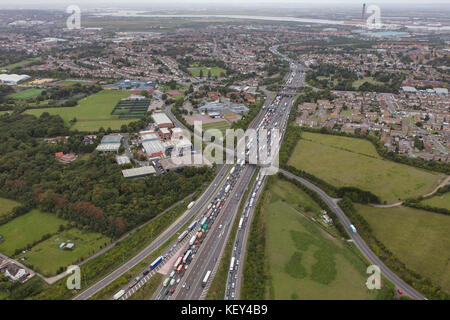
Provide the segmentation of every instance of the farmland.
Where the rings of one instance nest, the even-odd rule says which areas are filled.
[[[34,246],[30,251],[20,255],[19,258],[25,258],[25,264],[31,267],[35,270],[47,276],[51,276],[57,274],[60,268],[65,268],[95,253],[103,246],[109,243],[109,239],[101,234],[83,231],[73,228],[57,233],[50,238]],[[68,243],[72,243],[76,246],[71,250],[59,250],[60,243]]]
[[[356,205],[356,209],[367,221],[372,228],[375,236],[380,241],[401,261],[409,268],[430,279],[436,284],[446,291],[450,293],[450,267],[448,254],[450,246],[450,234],[449,230],[450,222],[450,216],[440,214],[406,207],[380,208],[376,208],[368,206]]]
[[[361,139],[303,132],[302,138],[298,143],[288,163],[299,169],[304,170],[337,187],[350,186],[356,187],[372,192],[388,203],[396,202],[400,199],[422,195],[432,191],[440,182],[442,175],[383,159],[377,154],[375,149],[369,141]]]
[[[36,209],[29,212],[24,215],[20,216],[5,224],[0,226],[0,235],[2,235],[4,240],[0,244],[0,251],[10,256],[14,255],[16,249],[21,249],[26,247],[41,239],[45,234],[52,234],[58,231],[60,225],[65,225],[68,223],[52,214],[42,212]]]
[[[76,117],[77,121],[71,128],[83,131],[95,131],[102,127],[106,129],[109,127],[116,130],[119,129],[122,124],[127,124],[132,120],[122,120],[117,116],[113,116],[110,114],[120,99],[126,98],[131,94],[127,91],[108,91],[104,90],[83,99],[78,102],[78,106],[74,107],[56,108],[48,108],[31,110],[27,110],[26,113],[32,114],[38,116],[44,112],[60,115],[68,125],[70,120]]]
[[[371,299],[382,298],[383,290],[377,293],[371,292],[365,287],[366,275],[365,277],[366,264],[349,245],[333,237],[315,222],[306,217],[302,208],[308,208],[308,211],[317,212],[318,207],[303,191],[286,181],[275,180],[275,184],[271,185],[262,207],[266,228],[266,254],[269,273],[269,287],[266,293],[266,299],[365,299]]]

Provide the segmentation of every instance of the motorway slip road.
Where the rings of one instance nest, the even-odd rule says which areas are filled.
[[[290,178],[297,180],[320,195],[320,196],[327,204],[331,209],[336,214],[353,241],[357,247],[370,263],[379,267],[383,276],[393,283],[397,289],[401,289],[405,295],[417,300],[428,300],[422,295],[399,277],[384,264],[373,252],[358,233],[352,232],[350,228],[351,223],[342,210],[324,191],[308,181],[292,174],[284,170],[280,169],[281,173]]]

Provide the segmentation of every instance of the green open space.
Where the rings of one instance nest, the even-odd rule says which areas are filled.
[[[25,258],[23,262],[34,270],[39,272],[46,276],[53,276],[65,269],[69,266],[74,264],[87,258],[109,243],[110,239],[98,233],[84,231],[74,228],[57,233],[50,238],[36,245],[29,251],[24,254],[19,255],[18,258]],[[59,247],[63,243],[74,243],[74,248],[70,250],[66,249],[61,250]]]
[[[442,195],[436,195],[425,200],[421,202],[422,204],[427,205],[434,207],[441,208],[445,208],[449,210],[450,210],[450,192],[448,192]]]
[[[225,130],[230,128],[230,126],[227,121],[219,121],[221,122],[217,122],[203,123],[202,126],[204,133],[206,130],[213,129],[217,129],[222,132],[223,137],[225,137],[226,132],[227,131]]]
[[[446,291],[450,293],[450,216],[407,207],[378,208],[361,205],[355,205],[357,210],[367,221],[371,227],[376,238],[380,241],[401,261],[406,264],[407,267],[420,274],[427,277]]]
[[[4,253],[9,256],[14,255],[17,249],[22,249],[32,244],[37,241],[41,240],[44,235],[57,233],[60,225],[66,225],[67,221],[61,219],[50,213],[44,213],[36,209],[27,213],[12,220],[5,224],[0,226],[0,234],[3,238],[3,242],[0,243],[0,252]]]
[[[78,120],[72,127],[72,129],[77,129],[81,131],[95,131],[102,127],[106,129],[109,127],[114,130],[120,129],[121,124],[127,124],[133,120],[126,119],[119,119],[119,116],[110,115],[112,111],[120,100],[129,96],[131,92],[125,91],[114,91],[104,90],[78,101],[78,106],[74,107],[54,108],[45,108],[41,109],[27,110],[26,113],[32,114],[38,116],[45,112],[52,114],[60,115],[64,120],[67,123],[74,118]]]
[[[226,74],[226,70],[218,67],[211,67],[213,68],[205,67],[194,67],[188,69],[191,74],[196,77],[197,77],[200,75],[200,71],[202,71],[205,78],[207,77],[210,71],[212,76],[220,77],[221,73]]]
[[[325,181],[337,187],[347,186],[360,188],[364,190],[370,191],[388,203],[395,202],[401,199],[427,194],[433,190],[439,183],[443,176],[439,174],[383,159],[377,154],[373,145],[368,141],[361,139],[314,133],[302,132],[302,138],[297,144],[288,164],[312,174]]]
[[[0,198],[0,217],[4,215],[8,214],[16,207],[20,205],[18,202],[8,199],[4,198]],[[0,234],[1,236],[1,232]]]
[[[43,90],[41,89],[33,88],[29,88],[9,95],[7,96],[8,98],[19,99],[26,99],[33,98],[40,95]]]
[[[381,82],[379,82],[373,79],[373,77],[364,77],[361,79],[359,79],[353,82],[352,86],[355,88],[359,88],[360,86],[366,82],[371,83],[369,84],[380,85],[383,83]]]
[[[365,285],[367,278],[366,271],[367,265],[350,245],[333,237],[316,222],[305,216],[303,210],[298,210],[299,206],[306,206],[311,205],[312,200],[300,189],[291,183],[277,179],[268,191],[268,196],[262,206],[263,212],[262,216],[265,221],[266,231],[266,254],[269,273],[269,285],[266,291],[266,298],[279,300],[280,299],[294,300],[303,299],[371,299],[384,298],[385,290],[377,291],[369,291]],[[286,195],[286,188],[290,189],[290,194]],[[298,199],[293,195],[299,195]]]
[[[36,58],[32,58],[25,60],[12,64],[6,66],[0,67],[0,70],[10,70],[27,65],[34,62],[41,60],[41,58],[39,57],[34,57]]]

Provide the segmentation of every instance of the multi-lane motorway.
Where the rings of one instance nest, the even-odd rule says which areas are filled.
[[[243,162],[234,166],[227,175],[232,165],[223,165],[214,180],[194,206],[190,209],[161,235],[136,256],[104,278],[74,298],[78,300],[87,299],[135,266],[176,234],[182,232],[181,228],[194,218],[197,224],[184,239],[177,241],[163,252],[161,265],[150,273],[144,269],[145,274],[136,285],[124,287],[122,299],[126,299],[143,285],[158,270],[171,277],[155,291],[154,299],[172,299],[193,300],[204,299],[216,272],[226,243],[234,221],[242,218],[233,246],[233,266],[228,274],[226,299],[236,299],[240,297],[241,270],[252,214],[264,182],[264,176],[260,174],[254,186],[249,185],[251,179],[257,169],[256,165],[250,165]],[[290,110],[294,102],[292,88],[304,87],[304,67],[283,56],[290,63],[291,71],[285,78],[286,84],[282,92],[274,99],[268,98],[262,110],[249,126],[254,129],[279,129],[281,141],[285,131]],[[358,248],[370,262],[379,266],[383,275],[391,281],[407,295],[415,299],[425,299],[422,295],[408,285],[385,266],[358,235],[350,230],[350,223],[345,215],[325,193],[310,183],[298,177],[294,177],[319,194],[337,214]],[[179,264],[178,272],[172,272],[173,261],[177,256],[190,257]],[[239,203],[247,201],[242,217],[237,217]],[[252,188],[248,199],[241,199],[247,188]],[[204,235],[195,243],[187,240],[200,234]],[[208,223],[200,223],[206,216],[208,217]],[[272,47],[272,52],[279,54],[276,47]],[[276,109],[267,107],[272,103],[276,105]],[[250,149],[247,144],[247,156]]]
[[[171,225],[167,231],[162,234],[138,254],[124,264],[90,287],[85,290],[74,298],[74,300],[86,300],[111,283],[126,272],[135,266],[143,260],[162,245],[181,229],[180,228],[186,224],[191,218],[195,216],[208,201],[229,168],[229,165],[224,165],[214,179],[210,185],[193,207],[189,210],[179,219],[175,223]]]

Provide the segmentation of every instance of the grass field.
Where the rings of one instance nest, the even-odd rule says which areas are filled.
[[[42,212],[38,210],[32,210],[24,215],[20,216],[5,224],[0,226],[0,235],[2,235],[4,240],[0,245],[0,252],[10,256],[14,255],[16,249],[20,249],[32,244],[33,242],[38,241],[46,234],[52,234],[58,231],[59,226],[67,224],[68,223],[52,214]]]
[[[11,94],[7,96],[8,98],[19,99],[26,99],[33,98],[40,95],[43,90],[41,89],[32,88],[21,91],[17,92],[18,93]]]
[[[18,202],[4,198],[0,198],[0,216],[10,213],[14,208],[15,207],[20,205]]]
[[[102,127],[106,129],[109,127],[114,130],[120,129],[121,124],[127,124],[133,120],[127,120],[119,119],[118,116],[111,116],[110,114],[119,100],[129,96],[131,92],[125,91],[114,91],[104,90],[79,101],[77,107],[53,108],[48,108],[31,110],[27,110],[26,113],[32,114],[38,116],[44,112],[48,112],[51,114],[59,114],[64,120],[67,123],[75,117],[77,118],[77,122],[73,125],[72,129],[77,129],[81,131],[95,131]]]
[[[270,277],[270,283],[267,293],[267,299],[291,299],[295,300],[312,299],[376,299],[383,291],[371,292],[365,287],[366,278],[366,264],[350,246],[330,235],[314,222],[302,215],[301,211],[296,210],[296,207],[314,206],[311,199],[296,186],[285,181],[276,180],[275,184],[270,187],[269,196],[263,206],[263,212],[266,228],[266,246]],[[289,189],[289,195],[285,191]]]
[[[422,204],[432,206],[432,207],[445,208],[450,210],[450,192],[448,192],[440,196],[437,195],[423,201],[422,200]]]
[[[198,77],[200,74],[201,69],[203,73],[203,76],[206,78],[208,76],[208,72],[211,71],[211,75],[214,76],[220,77],[220,75],[221,73],[226,74],[226,70],[221,68],[215,67],[211,68],[205,67],[193,67],[195,68],[190,68],[188,69],[191,73],[193,76]]]
[[[302,137],[289,160],[288,164],[308,172],[338,187],[347,186],[354,186],[372,192],[389,203],[396,202],[400,199],[422,195],[432,191],[439,183],[443,176],[435,173],[382,159],[377,153],[373,145],[368,141],[361,139],[303,132]]]
[[[365,77],[362,79],[360,79],[354,82],[353,82],[352,86],[355,88],[359,88],[360,86],[366,82],[377,85],[382,84],[382,83],[375,80],[371,77]]]
[[[88,232],[73,228],[59,233],[33,247],[31,251],[25,253],[20,255],[19,258],[25,257],[24,263],[33,267],[33,269],[47,276],[51,276],[56,275],[61,266],[65,268],[77,262],[81,259],[84,259],[98,251],[103,246],[109,243],[110,239],[98,233]],[[74,250],[60,250],[59,247],[62,242],[68,243],[69,241],[75,244]]]
[[[430,278],[434,283],[439,285],[448,292],[450,292],[450,216],[430,212],[406,207],[380,208],[376,208],[368,206],[356,205],[357,210],[368,222],[372,228],[375,236],[378,239],[401,261],[406,264],[406,266],[424,276]]]
[[[31,58],[17,63],[8,65],[6,66],[0,67],[1,70],[10,70],[15,68],[24,66],[33,62],[41,60],[40,56],[35,58]]]
[[[227,121],[221,121],[219,122],[203,123],[202,128],[203,126],[203,132],[210,129],[217,129],[221,131],[224,137],[225,137],[226,129],[230,128],[230,126]]]

